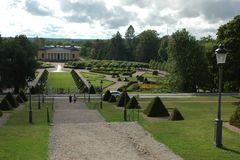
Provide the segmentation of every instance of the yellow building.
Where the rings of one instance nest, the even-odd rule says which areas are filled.
[[[49,61],[65,61],[78,60],[80,56],[80,48],[75,46],[43,46],[45,47],[41,47],[38,51],[37,58],[38,60]]]

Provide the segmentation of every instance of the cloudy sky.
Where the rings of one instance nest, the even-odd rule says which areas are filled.
[[[199,38],[200,37],[209,35],[216,36],[216,32],[219,26],[227,22],[240,13],[240,0],[0,0],[0,18],[1,22],[0,27],[0,33],[2,37],[13,36],[20,34],[24,34],[30,37],[36,37],[69,38],[91,39],[94,38],[104,39],[109,38],[118,31],[123,35],[129,25],[133,25],[137,34],[147,29],[156,29],[160,36],[172,33],[179,29],[186,28],[193,35]]]

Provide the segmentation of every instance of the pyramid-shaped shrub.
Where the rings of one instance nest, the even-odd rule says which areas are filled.
[[[176,108],[174,108],[170,115],[169,120],[175,121],[180,120],[184,120],[183,116],[182,115],[178,109]]]
[[[4,98],[0,104],[0,109],[4,111],[13,110],[13,108],[11,104],[10,104],[6,98]]]
[[[149,117],[168,117],[169,115],[169,114],[165,106],[162,102],[160,98],[159,97],[155,97],[150,103],[146,109],[144,110],[144,114],[145,114]]]
[[[23,90],[20,90],[19,94],[24,101],[27,101],[28,99],[26,95]]]
[[[129,101],[127,104],[127,108],[130,109],[140,109],[140,106],[136,98],[133,96]]]
[[[125,103],[127,104],[130,99],[130,98],[127,92],[125,91],[123,92],[122,93],[120,96],[119,100],[117,104],[117,106],[122,107],[124,107]]]
[[[240,128],[240,106],[238,107],[237,108],[231,117],[229,122],[230,124],[239,128]]]
[[[3,114],[1,110],[0,109],[0,118]]]
[[[24,103],[24,101],[20,95],[17,95],[16,99],[18,103]]]
[[[12,106],[13,107],[15,108],[19,106],[18,102],[17,101],[13,95],[11,94],[13,93],[8,92],[5,98],[8,100],[8,101]]]
[[[95,88],[94,88],[92,84],[89,89],[89,94],[96,94]]]
[[[116,97],[112,95],[111,96],[109,100],[110,103],[116,102]]]
[[[107,90],[104,95],[103,97],[103,101],[109,101],[109,100],[111,97],[112,96],[109,90]]]

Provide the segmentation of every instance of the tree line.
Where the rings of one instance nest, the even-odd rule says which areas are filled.
[[[104,40],[86,41],[81,44],[81,54],[96,59],[132,60],[137,61],[145,62],[149,63],[151,68],[156,69],[165,70],[171,74],[170,79],[171,85],[176,91],[187,92],[195,92],[199,88],[213,92],[217,91],[218,77],[218,69],[214,52],[218,45],[220,43],[224,44],[229,54],[228,55],[226,63],[224,67],[224,91],[232,92],[240,90],[240,25],[240,16],[236,16],[234,19],[219,27],[217,34],[217,38],[213,39],[211,36],[203,37],[198,40],[185,29],[179,30],[171,35],[160,37],[155,30],[146,30],[137,35],[136,36],[134,28],[131,24],[127,29],[124,37],[118,32],[109,40]]]

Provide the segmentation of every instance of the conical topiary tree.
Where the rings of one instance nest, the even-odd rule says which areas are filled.
[[[129,101],[127,104],[127,109],[139,109],[139,104],[136,98],[133,96]]]
[[[12,106],[13,107],[15,108],[19,106],[18,102],[17,101],[13,95],[11,94],[13,93],[8,92],[5,98],[8,100],[8,101]]]
[[[19,94],[24,101],[27,101],[28,99],[26,95],[23,90],[20,90]]]
[[[91,85],[88,91],[90,95],[91,94],[96,94],[96,93],[95,89],[93,85]]]
[[[0,109],[4,111],[11,110],[13,110],[13,108],[11,104],[10,104],[6,98],[4,98],[0,104]]]
[[[133,122],[134,120],[134,114],[135,116],[134,111],[136,109],[138,109],[138,117],[137,115],[139,121],[139,112],[140,106],[136,98],[134,96],[128,101],[130,102],[128,102],[126,107],[128,108],[126,109],[132,109],[132,114],[133,112],[132,116]],[[130,117],[131,117],[129,114],[129,119],[130,121]]]
[[[130,99],[130,98],[127,92],[125,91],[123,92],[122,93],[120,96],[117,106],[122,107],[124,107],[125,103],[127,104]]]
[[[168,117],[169,115],[169,114],[166,108],[159,97],[155,97],[144,111],[144,115],[145,114],[149,117]]]
[[[174,108],[170,115],[169,120],[175,121],[180,120],[184,120],[183,116],[182,115],[178,109],[176,108]]]
[[[0,109],[0,118],[3,114],[1,110]]]
[[[111,96],[109,99],[110,104],[111,103],[116,102],[116,97],[112,95]]]
[[[229,122],[230,124],[239,128],[240,128],[240,106],[238,107],[237,108],[234,113],[231,117]]]
[[[24,101],[21,97],[20,95],[17,95],[16,99],[18,103],[24,103]]]
[[[104,95],[103,97],[103,101],[109,101],[109,100],[111,97],[112,96],[109,90],[107,90]]]

